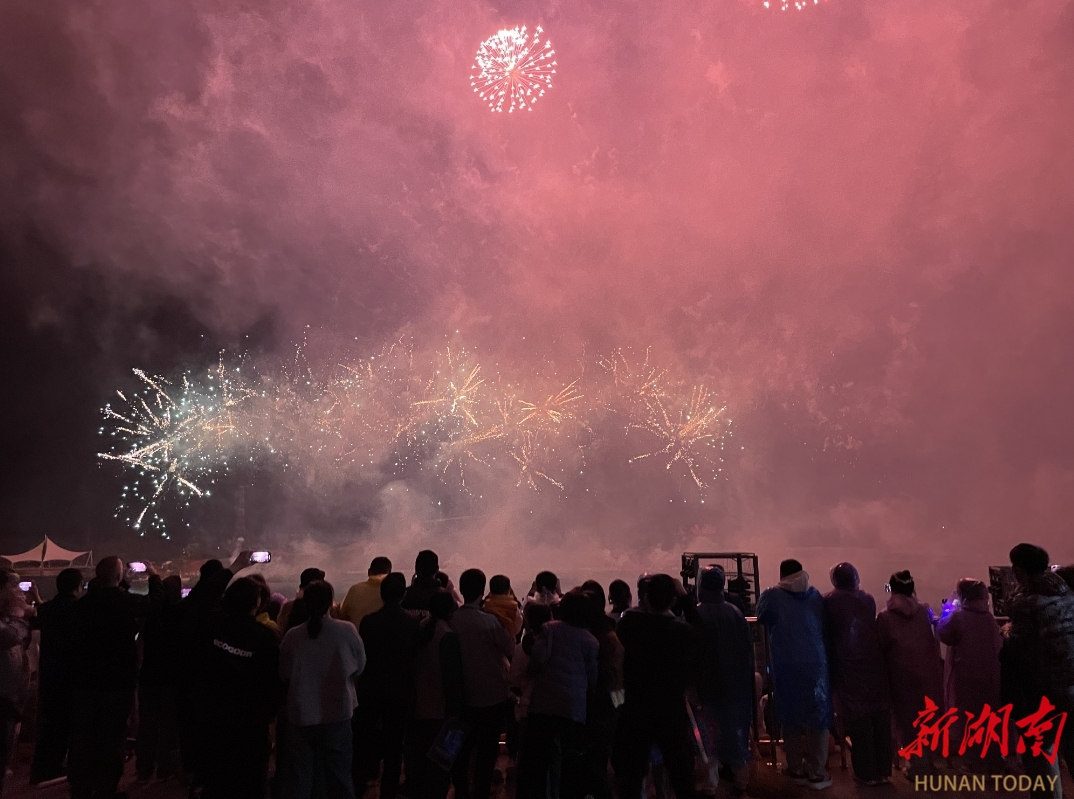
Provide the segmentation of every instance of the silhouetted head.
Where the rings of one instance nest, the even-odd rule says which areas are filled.
[[[225,592],[222,604],[224,612],[236,616],[251,616],[255,614],[261,603],[262,587],[254,580],[249,577],[244,577],[235,580],[230,584]]]
[[[915,592],[915,585],[914,580],[911,574],[908,570],[904,570],[891,575],[889,582],[892,594],[908,596],[913,596]]]
[[[1015,577],[1021,582],[1040,575],[1047,571],[1049,567],[1049,556],[1046,550],[1038,546],[1026,543],[1020,543],[1011,550],[1009,555]]]
[[[636,584],[638,601],[639,606],[643,608],[647,606],[647,593],[653,577],[651,573],[645,572],[639,576]]]
[[[524,613],[524,622],[526,629],[534,635],[538,634],[546,623],[552,620],[552,609],[549,605],[532,602],[526,605]]]
[[[373,559],[370,564],[367,574],[371,577],[390,574],[392,570],[392,562],[386,557],[380,556]]]
[[[217,559],[211,559],[202,564],[199,570],[199,579],[208,579],[224,569],[223,564]]]
[[[323,628],[324,619],[332,605],[334,596],[333,586],[322,580],[310,583],[305,589],[304,596],[307,609],[310,617],[306,623],[308,635],[312,639],[316,639]]]
[[[325,577],[325,572],[317,568],[307,568],[300,573],[300,589],[305,589],[314,582],[323,581]]]
[[[650,579],[646,595],[646,602],[649,609],[656,613],[664,613],[670,609],[675,599],[676,591],[673,578],[666,574],[656,574]]]
[[[386,575],[380,585],[380,594],[382,601],[388,604],[401,602],[406,592],[407,585],[405,576],[400,572],[393,572]]]
[[[699,591],[704,591],[716,594],[724,592],[726,578],[724,571],[719,565],[711,565],[701,570],[698,581],[698,587]]]
[[[511,586],[510,579],[504,575],[494,575],[489,581],[489,593],[493,595],[509,595],[511,592]]]
[[[486,583],[486,578],[484,573],[478,569],[468,569],[461,574],[459,582],[459,589],[465,602],[469,603],[480,599],[484,594]]]
[[[801,563],[795,559],[786,559],[781,562],[779,571],[780,579],[782,579],[799,572],[803,571],[803,567]]]
[[[605,591],[600,583],[594,580],[586,580],[581,586],[582,591],[595,594],[600,597],[600,605],[602,609],[602,613],[607,600],[606,599]]]
[[[830,578],[832,583],[835,588],[843,590],[855,590],[859,587],[860,581],[858,573],[855,567],[848,562],[842,562],[832,567],[830,574]]]
[[[608,596],[610,602],[614,610],[621,612],[630,607],[632,600],[631,590],[629,585],[624,581],[620,579],[616,579],[609,585]]]
[[[162,581],[164,591],[165,601],[169,604],[177,604],[182,598],[182,578],[178,575],[170,575]]]
[[[982,581],[972,578],[963,578],[957,583],[956,590],[958,597],[963,603],[982,600],[987,600],[988,596],[987,586]]]
[[[559,605],[560,620],[574,627],[585,628],[589,626],[591,604],[582,591],[575,589],[564,595]]]
[[[83,576],[80,570],[73,568],[66,568],[57,575],[56,582],[57,594],[76,594],[81,588],[83,584]]]
[[[538,591],[558,592],[559,588],[559,579],[552,571],[543,571],[538,573],[534,581],[535,587]]]
[[[439,569],[439,562],[437,554],[431,550],[422,550],[417,555],[415,561],[415,572],[417,576],[425,578],[433,578]]]
[[[101,587],[118,587],[123,577],[124,563],[118,556],[108,556],[99,561],[95,569],[95,573]]]
[[[430,599],[430,616],[435,620],[449,620],[456,608],[455,598],[446,590],[440,589],[433,593]]]

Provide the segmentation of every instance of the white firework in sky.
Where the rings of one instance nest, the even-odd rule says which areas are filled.
[[[764,0],[763,4],[765,8],[779,8],[784,11],[788,10],[792,8],[800,11],[810,6],[819,4],[819,0]]]
[[[471,76],[471,86],[492,111],[511,113],[515,110],[531,110],[534,103],[552,87],[552,77],[556,72],[555,52],[546,37],[542,42],[543,30],[539,25],[531,36],[525,26],[503,29],[480,44]]]

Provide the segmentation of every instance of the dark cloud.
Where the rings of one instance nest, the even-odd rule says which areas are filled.
[[[98,5],[17,0],[0,10],[0,215],[6,393],[2,507],[7,540],[25,544],[47,529],[88,541],[120,538],[107,512],[112,478],[96,469],[96,410],[135,365],[166,374],[212,359],[221,347],[282,360],[305,334],[322,353],[356,338],[372,347],[404,328],[430,340],[456,329],[489,356],[522,365],[539,350],[562,361],[621,345],[649,347],[710,381],[730,403],[745,450],[711,516],[668,511],[615,469],[606,471],[610,501],[573,507],[528,527],[537,559],[558,541],[593,540],[589,555],[626,567],[690,541],[758,549],[767,561],[804,546],[858,548],[867,582],[939,551],[952,565],[929,576],[934,585],[1001,559],[1014,539],[1039,540],[1067,560],[1074,477],[1071,370],[1074,156],[1071,149],[1074,3],[828,1],[801,13],[770,11],[745,0],[705,4],[536,0],[489,3],[228,2],[189,0]],[[554,90],[526,115],[491,115],[469,90],[469,67],[478,42],[501,26],[540,22],[552,38],[561,62]],[[318,513],[364,525],[333,500],[290,523],[319,530]],[[823,548],[818,563],[839,559]]]

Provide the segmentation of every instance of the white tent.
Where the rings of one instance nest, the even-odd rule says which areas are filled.
[[[43,542],[27,552],[16,555],[0,556],[0,560],[5,561],[4,565],[15,570],[40,569],[59,569],[71,567],[91,567],[93,563],[92,551],[80,552],[65,549],[57,545],[46,536]]]

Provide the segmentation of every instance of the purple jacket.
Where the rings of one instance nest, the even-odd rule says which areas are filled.
[[[1002,637],[998,624],[989,609],[987,600],[976,600],[967,603],[937,623],[936,635],[947,647],[944,671],[944,690],[946,707],[979,714],[986,703],[994,709],[1000,705],[1000,669],[999,654],[1002,647]]]
[[[887,603],[887,609],[877,616],[877,628],[881,648],[887,664],[895,721],[900,733],[900,743],[906,746],[912,739],[914,734],[912,725],[919,712],[924,709],[924,697],[928,697],[940,707],[944,705],[943,668],[939,643],[934,636],[927,608],[911,596],[892,594]]]
[[[871,595],[859,589],[851,590],[837,588],[824,596],[824,603],[828,619],[831,648],[831,668],[834,688],[840,704],[841,711],[848,722],[890,708],[888,677],[877,630],[875,601]]]

